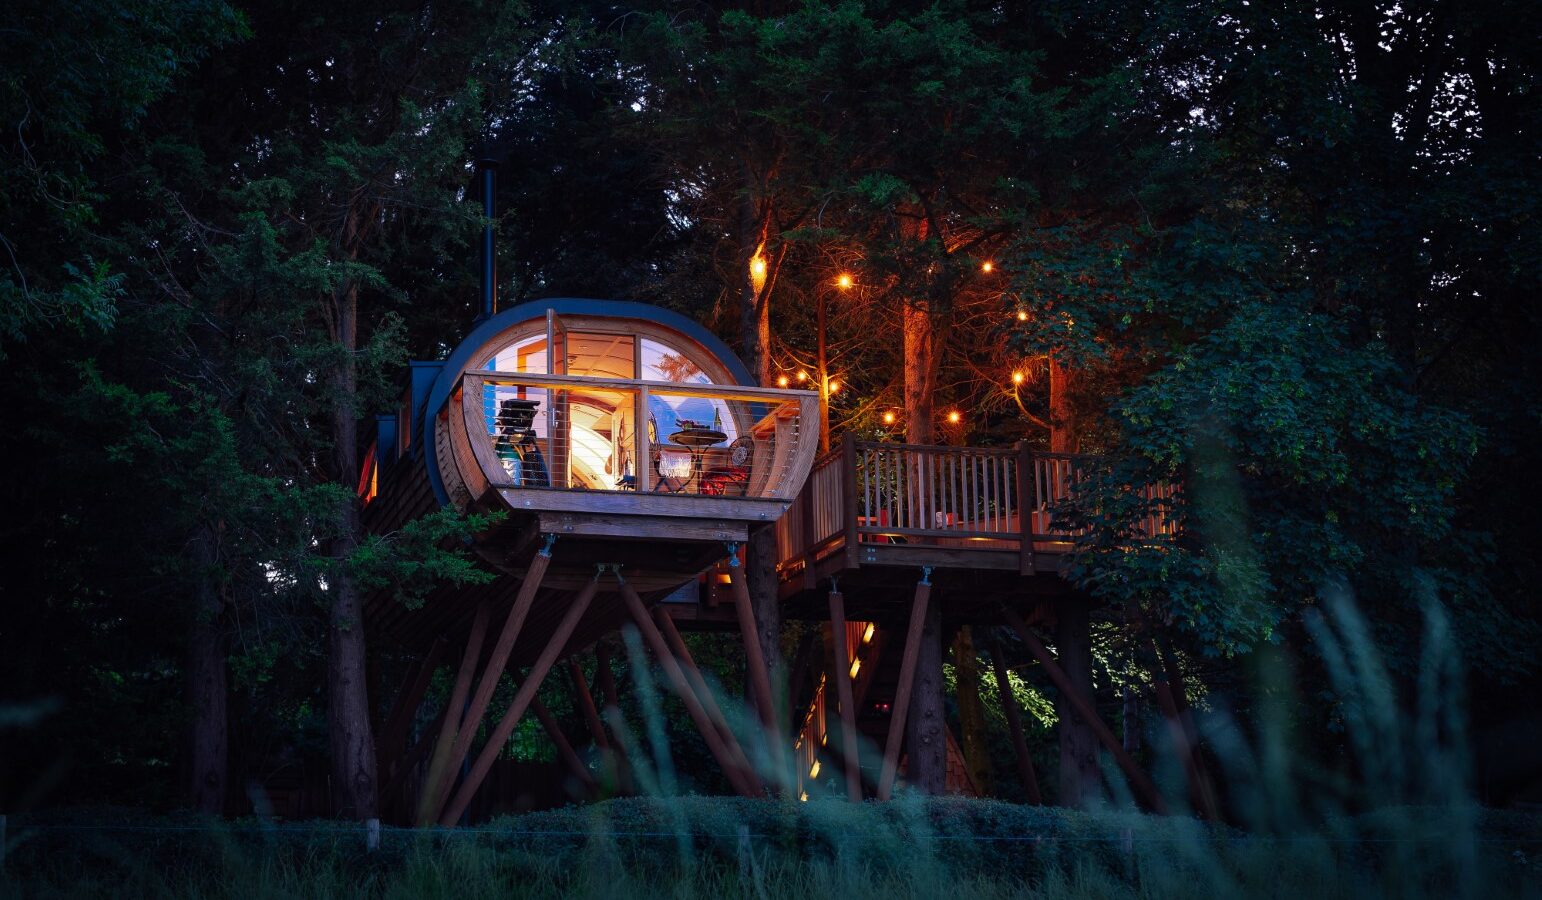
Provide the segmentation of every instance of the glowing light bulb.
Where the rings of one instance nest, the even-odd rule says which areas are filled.
[[[1028,315],[1025,310],[1019,310],[1017,313],[1017,319],[1020,321],[1027,321]]]
[[[833,380],[829,382],[829,393],[832,394],[836,393],[840,388],[839,382]]]
[[[952,424],[958,424],[961,420],[961,415],[957,410],[948,412],[948,421]]]
[[[1019,385],[1023,383],[1024,379],[1023,373],[1019,371],[1013,371],[1011,378],[1013,383]]]
[[[981,266],[982,272],[989,274],[993,271],[993,263],[990,261],[984,261]]]
[[[837,286],[843,290],[848,290],[854,285],[854,278],[848,273],[841,273],[836,280]]]
[[[854,679],[857,677],[861,667],[861,659],[854,659],[849,669],[849,676]]]
[[[798,371],[796,375],[797,380],[801,383],[806,381],[808,377],[807,373],[804,371]]]
[[[766,258],[757,253],[749,259],[749,280],[755,285],[757,292],[766,286]]]
[[[816,759],[812,765],[809,772],[809,778],[816,778],[820,770],[820,762]]]
[[[783,388],[788,387],[789,381],[786,375],[782,375],[778,377],[777,382],[778,386]]]
[[[868,622],[862,636],[862,644],[870,643],[876,632],[876,623]]]
[[[893,424],[895,421],[895,414],[891,411],[885,411],[882,416],[883,422],[886,424]]]

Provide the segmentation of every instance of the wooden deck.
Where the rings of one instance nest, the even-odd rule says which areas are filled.
[[[848,437],[839,448],[816,460],[804,487],[775,527],[782,598],[788,602],[832,579],[880,587],[913,583],[916,570],[930,567],[941,582],[974,589],[993,587],[1013,593],[1051,590],[1041,576],[1058,577],[1076,536],[1054,521],[1054,508],[1071,496],[1072,486],[1094,457],[1036,452],[1023,445],[1011,448],[927,446],[856,441]],[[1164,518],[1155,517],[1142,524],[1148,534],[1171,534],[1174,525]],[[1162,485],[1142,489],[1151,497],[1171,496],[1172,486]]]

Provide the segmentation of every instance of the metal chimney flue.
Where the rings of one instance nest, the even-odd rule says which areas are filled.
[[[496,174],[498,164],[494,159],[480,158],[476,164],[480,185],[485,223],[482,238],[480,262],[480,275],[481,305],[477,322],[485,321],[496,313],[497,301],[497,276],[494,237]]]

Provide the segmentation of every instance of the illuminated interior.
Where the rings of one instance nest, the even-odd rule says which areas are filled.
[[[536,402],[527,442],[533,442],[551,476],[551,486],[599,490],[633,489],[636,484],[636,393],[623,386],[561,387],[489,386],[484,402],[490,433],[499,433],[494,412],[504,400],[517,399]],[[568,330],[558,325],[516,337],[483,359],[480,367],[502,373],[567,375],[586,378],[669,383],[673,385],[714,384],[701,348],[673,345],[655,337],[626,332]],[[720,452],[747,430],[730,402],[714,398],[649,392],[646,423],[651,453],[648,465],[665,487],[682,479],[693,464],[690,448],[672,442],[682,434],[709,431],[723,435],[713,445]]]

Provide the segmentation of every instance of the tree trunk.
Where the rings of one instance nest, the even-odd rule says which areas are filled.
[[[985,716],[980,694],[980,679],[977,654],[970,627],[966,625],[959,629],[953,647],[957,686],[957,698],[961,728],[961,747],[969,775],[982,796],[993,795],[993,779],[987,742]]]
[[[1059,722],[1060,768],[1060,802],[1063,807],[1084,807],[1099,791],[1098,740],[1090,725],[1079,716],[1069,698],[1057,695],[1056,705]],[[1086,599],[1074,596],[1056,601],[1056,647],[1058,663],[1075,689],[1091,703],[1095,700],[1092,681],[1092,660],[1090,646],[1090,620]]]
[[[946,724],[943,707],[942,644],[940,603],[934,598],[927,606],[923,629],[920,636],[914,686],[906,723],[908,756],[906,777],[911,786],[927,794],[943,794],[946,789]]]
[[[218,557],[214,530],[207,526],[200,526],[192,537],[191,554],[194,567],[194,600],[189,642],[187,676],[191,713],[191,761],[188,799],[191,807],[197,811],[218,815],[223,814],[227,780],[228,750],[228,691],[224,628],[225,601],[217,581]]]
[[[935,334],[929,304],[922,300],[906,301],[903,310],[904,400],[906,411],[906,438],[912,444],[932,444],[935,438],[934,418],[935,372]]]
[[[1077,433],[1074,411],[1070,401],[1070,393],[1072,377],[1069,371],[1051,355],[1049,364],[1050,453],[1078,453],[1080,445]]]
[[[363,529],[358,503],[352,488],[358,475],[357,371],[354,358],[358,337],[358,284],[352,280],[340,286],[332,298],[336,338],[344,357],[332,375],[331,426],[334,478],[347,489],[338,511],[338,534],[328,547],[334,564],[327,575],[330,601],[328,661],[328,718],[336,816],[364,819],[377,816],[377,770],[368,694],[363,599],[348,570],[348,560],[359,545]],[[349,206],[341,244],[356,259],[364,219],[356,203]]]

